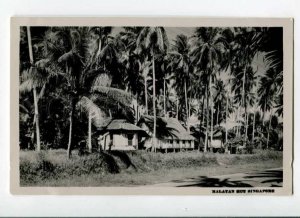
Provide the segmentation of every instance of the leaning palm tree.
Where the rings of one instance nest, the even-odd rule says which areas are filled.
[[[90,93],[87,93],[81,96],[81,97],[77,104],[81,109],[81,110],[85,111],[88,117],[88,146],[89,152],[92,152],[92,147],[91,140],[92,130],[91,123],[99,123],[103,122],[104,115],[103,113],[107,107],[101,99],[103,95],[107,98],[109,98],[114,101],[112,104],[118,105],[125,109],[130,110],[130,105],[132,101],[132,98],[130,94],[124,90],[119,89],[111,87],[111,76],[105,73],[101,73],[93,81],[91,85]]]
[[[141,53],[144,49],[148,51],[150,54],[152,63],[153,85],[153,114],[154,118],[153,137],[153,150],[156,151],[156,89],[155,85],[156,81],[155,76],[155,63],[156,55],[163,52],[167,50],[168,46],[168,40],[167,35],[164,28],[162,27],[144,27],[140,32],[137,39],[136,44],[137,42],[137,53]]]

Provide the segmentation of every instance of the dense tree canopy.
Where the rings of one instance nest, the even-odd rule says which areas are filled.
[[[253,140],[258,136],[266,138],[266,147],[278,145],[282,129],[283,101],[283,57],[282,28],[231,28],[203,27],[195,28],[192,36],[179,34],[171,41],[165,27],[123,27],[114,33],[114,27],[21,27],[20,35],[20,148],[36,148],[37,138],[41,140],[42,148],[68,148],[69,154],[83,139],[90,148],[94,129],[93,124],[104,122],[108,118],[124,118],[136,124],[142,115],[153,115],[154,140],[156,136],[156,117],[175,116],[194,135],[203,139],[206,149],[213,136],[214,130],[221,129],[226,136],[232,137],[243,135],[244,140]],[[228,128],[227,121],[233,117],[236,125]],[[264,68],[256,67],[259,59]],[[40,129],[40,136],[35,130]]]

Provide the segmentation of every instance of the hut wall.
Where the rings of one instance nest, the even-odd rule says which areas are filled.
[[[219,139],[213,139],[211,143],[210,142],[210,147],[215,148],[221,148],[222,146],[222,141]]]
[[[126,134],[113,134],[113,147],[124,147],[128,146],[128,139]]]
[[[138,135],[139,134],[135,133],[134,132],[133,137],[132,145],[137,147],[138,145]]]
[[[191,148],[195,149],[193,148],[195,148],[195,144],[193,139],[191,142]]]

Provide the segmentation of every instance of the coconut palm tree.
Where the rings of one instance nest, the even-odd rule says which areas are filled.
[[[34,119],[35,117],[36,130],[37,150],[38,151],[40,151],[41,147],[40,140],[40,135],[39,120],[38,105],[37,92],[36,90],[37,84],[33,84],[32,88],[33,92],[34,100],[34,115],[35,113]],[[30,60],[31,65],[34,65],[33,54],[31,36],[30,27],[27,27],[27,32],[28,44]],[[29,71],[33,78],[34,75],[32,74],[36,74],[36,69],[32,67],[31,67]],[[28,79],[27,82],[29,81]],[[34,79],[32,82],[33,83]]]
[[[234,42],[232,48],[233,53],[231,63],[232,71],[238,73],[242,72],[242,78],[240,79],[241,85],[241,93],[240,106],[238,110],[240,113],[240,107],[245,107],[244,108],[244,123],[246,128],[247,109],[246,104],[246,92],[245,88],[246,78],[247,71],[251,65],[253,59],[259,50],[262,42],[263,36],[261,28],[234,28]]]
[[[207,106],[209,105],[208,98],[210,99],[210,103],[211,121],[210,127],[211,136],[210,140],[212,143],[213,137],[213,117],[214,105],[212,91],[213,84],[216,74],[221,67],[222,59],[227,50],[228,45],[226,41],[226,37],[222,33],[222,29],[218,28],[208,27],[199,27],[201,28],[196,28],[195,32],[192,38],[193,47],[191,53],[194,63],[199,69],[204,71],[207,76],[209,87],[206,92],[207,102]],[[205,152],[207,149],[207,143],[205,146]],[[207,113],[207,119],[209,116]],[[206,111],[209,113],[209,110]]]
[[[280,93],[281,87],[277,83],[282,81],[281,74],[280,72],[276,72],[273,68],[269,68],[263,76],[261,77],[260,84],[258,91],[258,93],[260,97],[258,102],[263,112],[263,125],[264,127],[264,123],[265,113],[269,111],[270,111],[270,117],[269,121],[271,119],[276,98],[276,96]],[[267,143],[267,147],[268,147],[270,127],[270,123],[268,129]]]
[[[119,89],[109,87],[111,82],[103,80],[103,75],[111,72],[111,63],[107,61],[108,57],[110,61],[117,59],[117,49],[115,43],[112,38],[107,38],[105,44],[98,38],[93,38],[94,29],[89,27],[58,27],[56,28],[52,28],[46,35],[44,51],[45,50],[49,61],[57,64],[61,71],[64,71],[64,78],[62,82],[67,83],[67,94],[70,100],[69,131],[68,154],[69,158],[71,155],[71,150],[74,144],[73,139],[74,132],[73,129],[73,123],[75,116],[76,105],[81,101],[85,102],[86,108],[90,108],[88,115],[89,116],[88,133],[88,146],[91,151],[91,127],[92,117],[96,110],[93,104],[86,99],[94,92],[102,93],[112,98],[119,98],[129,95]],[[108,83],[105,85],[102,83]]]
[[[91,122],[98,123],[103,122],[103,113],[107,107],[107,106],[101,98],[103,95],[107,98],[113,100],[113,104],[117,104],[121,107],[127,110],[130,110],[130,105],[132,101],[132,98],[130,94],[124,90],[119,89],[111,87],[111,76],[105,73],[98,75],[94,80],[91,85],[90,93],[85,93],[87,94],[82,95],[77,105],[87,113],[89,126],[88,144],[88,148],[90,152],[92,151],[91,136],[92,132],[91,128]],[[111,104],[109,108],[112,108]]]
[[[224,105],[226,97],[225,85],[222,79],[217,79],[213,87],[215,91],[214,101],[217,107],[216,114],[216,125],[219,125],[220,121],[219,118],[222,116],[219,114],[222,114],[222,105]]]
[[[172,49],[169,53],[169,56],[171,60],[172,68],[174,72],[174,79],[176,80],[175,87],[177,91],[178,94],[184,93],[185,105],[186,118],[187,130],[190,131],[190,127],[189,122],[188,120],[190,116],[190,112],[188,104],[189,99],[188,94],[187,86],[191,85],[190,84],[190,75],[192,72],[192,68],[190,54],[190,45],[189,45],[187,36],[180,34],[181,35],[177,35],[175,40],[174,41],[174,46],[173,44]]]
[[[168,46],[168,40],[167,35],[164,28],[162,27],[143,27],[138,36],[137,41],[137,50],[138,54],[146,50],[149,52],[151,59],[152,65],[153,87],[153,114],[154,118],[153,137],[153,148],[155,152],[156,150],[156,89],[155,85],[156,81],[155,74],[155,63],[156,55],[161,53],[167,50]]]
[[[19,89],[20,92],[23,93],[33,92],[34,106],[34,122],[36,133],[36,150],[39,151],[41,150],[40,129],[40,124],[39,120],[40,120],[38,103],[40,98],[44,95],[46,86],[52,78],[59,76],[61,73],[55,65],[51,65],[47,64],[48,60],[45,58],[43,58],[43,52],[40,48],[43,43],[38,35],[37,43],[33,44],[32,45],[31,29],[30,27],[26,27],[28,45],[30,64],[29,69],[24,68],[20,78],[21,82]],[[34,62],[33,47],[34,45],[37,51],[35,52],[36,57]],[[45,30],[41,31],[39,28],[40,33]]]

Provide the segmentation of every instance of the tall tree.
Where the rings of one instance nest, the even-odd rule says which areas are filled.
[[[247,124],[246,120],[247,116],[246,95],[245,87],[247,70],[250,68],[254,57],[258,52],[261,45],[262,39],[263,34],[262,33],[261,28],[240,28],[234,28],[234,34],[235,34],[233,50],[233,57],[231,65],[233,71],[242,71],[241,86],[241,99],[240,106],[243,107],[244,109],[244,129],[246,129],[246,124]],[[244,135],[244,144],[246,139],[246,135]],[[238,109],[240,113],[240,107]]]
[[[211,125],[210,123],[210,140],[212,143],[213,137],[213,118],[214,104],[213,99],[212,88],[214,81],[215,76],[218,71],[221,68],[222,58],[224,58],[227,50],[227,45],[226,38],[223,34],[223,30],[219,28],[211,27],[199,27],[201,28],[196,28],[195,32],[193,36],[193,48],[191,54],[194,58],[194,62],[199,69],[203,70],[207,76],[208,79],[209,89],[207,87],[207,94],[206,92],[207,102],[207,106],[209,101],[208,98],[210,99]],[[205,150],[207,150],[207,143],[205,146]],[[209,116],[207,113],[207,119]],[[209,113],[209,110],[206,111]],[[207,132],[209,131],[207,128]]]
[[[37,147],[37,151],[40,151],[41,147],[40,140],[40,134],[39,121],[38,104],[37,93],[36,89],[36,85],[33,85],[33,91],[34,101],[35,115],[36,133]],[[32,46],[31,35],[30,31],[30,27],[27,27],[27,29],[28,45],[29,51],[30,61],[31,65],[34,65],[33,53]],[[35,69],[31,67],[30,69],[31,71],[35,70]]]
[[[280,91],[281,87],[279,86],[277,82],[281,83],[281,73],[275,71],[272,67],[268,69],[267,68],[266,74],[261,77],[259,89],[258,88],[258,93],[260,97],[259,102],[258,102],[263,112],[263,125],[264,127],[264,123],[265,113],[269,111],[270,113],[269,123],[270,122],[272,114],[272,110],[273,110],[276,97]],[[268,133],[268,137],[266,138],[269,138],[270,126],[270,124],[267,131]],[[267,141],[267,148],[268,146],[268,142],[270,141]]]
[[[190,84],[190,75],[192,72],[192,68],[190,54],[190,45],[189,45],[187,36],[180,34],[181,35],[177,35],[171,50],[169,53],[171,60],[172,66],[174,73],[174,75],[176,82],[175,84],[177,92],[179,95],[183,93],[184,93],[185,104],[186,118],[187,130],[190,131],[190,127],[189,122],[190,112],[188,104],[189,100],[187,86],[191,85]]]
[[[154,118],[153,137],[153,150],[156,151],[156,89],[155,85],[156,81],[155,74],[155,63],[156,55],[163,52],[167,50],[169,42],[168,41],[167,35],[164,28],[162,27],[144,27],[141,31],[138,37],[137,42],[138,51],[140,52],[144,49],[148,50],[150,52],[152,65],[153,87],[153,114]]]

